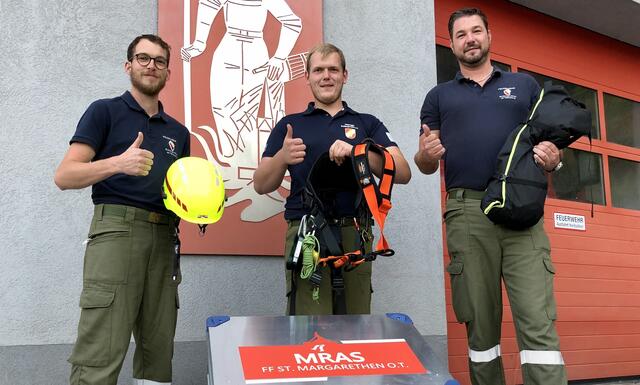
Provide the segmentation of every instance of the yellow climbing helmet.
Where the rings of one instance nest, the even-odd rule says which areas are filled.
[[[197,157],[185,157],[177,160],[169,167],[163,185],[163,198],[166,208],[186,221],[197,224],[210,224],[218,221],[223,213],[225,198],[224,184],[220,173],[214,165],[205,159]]]

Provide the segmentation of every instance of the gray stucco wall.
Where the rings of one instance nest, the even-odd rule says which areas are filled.
[[[60,0],[48,2],[35,0],[18,2],[0,0],[0,48],[3,69],[0,73],[0,147],[3,151],[0,164],[4,183],[0,203],[0,231],[2,276],[0,284],[0,347],[73,343],[79,311],[77,304],[81,288],[83,245],[91,214],[90,189],[60,192],[53,183],[53,172],[66,150],[77,121],[92,100],[119,94],[130,86],[123,68],[126,46],[138,34],[157,30],[157,2],[152,0],[128,0],[100,1]],[[374,313],[405,312],[413,318],[419,331],[426,335],[445,335],[439,183],[438,176],[421,176],[413,165],[412,158],[417,146],[418,114],[425,92],[435,84],[435,68],[433,2],[416,0],[381,2],[366,0],[324,0],[325,40],[344,48],[350,74],[344,97],[357,110],[374,114],[384,121],[412,165],[414,175],[411,184],[394,188],[394,206],[384,231],[396,252],[395,258],[376,261],[374,279]],[[248,257],[183,257],[184,282],[181,286],[181,309],[176,340],[181,341],[201,341],[205,338],[204,321],[211,314],[246,315],[282,314],[284,308],[282,264],[280,258]]]
[[[0,345],[35,345],[73,342],[78,315],[78,299],[81,288],[83,241],[86,237],[91,210],[90,189],[60,192],[53,183],[53,173],[66,149],[77,122],[89,103],[95,99],[122,93],[129,85],[123,69],[127,46],[135,35],[156,29],[157,9],[155,0],[120,0],[112,2],[60,1],[47,2],[36,0],[16,2],[2,0],[0,4],[0,50],[2,57],[0,112],[0,144],[5,152],[0,159],[2,174],[7,182],[0,205],[0,235],[4,250],[0,255],[4,273],[0,285]]]

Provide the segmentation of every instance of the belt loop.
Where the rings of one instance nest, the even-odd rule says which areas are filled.
[[[462,202],[464,201],[464,189],[457,189],[455,192],[456,196],[455,197],[457,201]]]
[[[124,220],[126,223],[131,223],[133,222],[135,218],[136,208],[131,206],[126,206],[126,211],[125,215]]]
[[[94,216],[96,219],[97,220],[102,220],[103,216],[103,212],[104,204],[99,204],[95,206],[94,211]]]

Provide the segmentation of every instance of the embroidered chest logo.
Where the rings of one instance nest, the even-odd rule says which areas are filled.
[[[355,139],[357,135],[357,133],[358,127],[352,124],[342,124],[341,126],[344,130],[345,137],[349,139]]]
[[[165,148],[165,153],[177,159],[178,155],[175,151],[176,147],[176,139],[165,136],[163,136],[163,139],[165,139],[167,144]]]
[[[516,87],[501,87],[499,88],[498,89],[499,93],[498,94],[499,99],[503,100],[506,99],[510,99],[514,100],[517,99],[517,96],[513,94],[513,91],[515,91]]]

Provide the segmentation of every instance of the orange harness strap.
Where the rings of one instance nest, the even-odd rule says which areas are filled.
[[[343,255],[335,256],[328,256],[324,258],[320,258],[318,261],[318,264],[322,264],[322,266],[326,266],[329,262],[333,261],[333,265],[335,268],[348,267],[353,267],[357,266],[361,264],[366,260],[359,249],[355,251],[350,252]]]
[[[375,250],[378,254],[382,254],[387,253],[390,248],[383,233],[385,221],[388,213],[392,206],[390,200],[393,183],[395,175],[395,164],[392,155],[383,147],[368,140],[354,146],[352,152],[353,161],[356,177],[362,188],[366,202],[373,217],[380,230],[380,238],[377,243]],[[383,171],[378,185],[369,167],[368,152],[372,150],[382,156]]]

